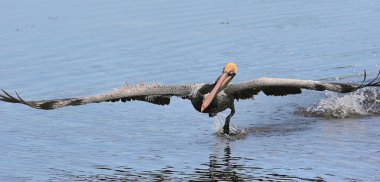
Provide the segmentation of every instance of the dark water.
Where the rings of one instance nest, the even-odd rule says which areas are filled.
[[[217,1],[68,1],[54,2],[46,0],[24,1],[1,1],[0,12],[0,88],[18,91],[25,99],[46,99],[92,95],[117,88],[126,83],[136,83],[140,81],[168,84],[214,81],[225,63],[231,61],[237,62],[239,72],[233,81],[237,82],[264,76],[347,82],[362,81],[364,68],[374,77],[380,67],[379,55],[380,51],[380,1],[361,0],[337,1],[229,1],[225,0]],[[375,107],[374,113],[362,109],[361,92],[345,97],[323,92],[305,91],[302,95],[283,97],[258,96],[255,101],[241,101],[236,104],[237,111],[232,122],[238,129],[245,130],[241,137],[231,138],[219,135],[213,126],[219,122],[195,111],[188,101],[173,98],[171,105],[163,107],[141,102],[95,104],[49,111],[34,110],[25,106],[0,103],[0,181],[21,181],[130,180],[203,180],[328,181],[380,181],[380,117]],[[351,111],[341,119],[320,114],[321,109],[330,113]],[[379,97],[373,95],[370,99],[379,109]]]

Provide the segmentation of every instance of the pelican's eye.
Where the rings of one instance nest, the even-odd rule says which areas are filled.
[[[229,74],[227,75],[231,76],[235,76],[237,74],[231,71],[227,73]]]

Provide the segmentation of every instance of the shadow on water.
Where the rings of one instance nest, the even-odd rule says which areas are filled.
[[[247,180],[266,181],[325,181],[322,177],[308,178],[304,178],[275,172],[271,169],[266,169],[259,167],[246,164],[248,160],[251,165],[254,159],[240,157],[234,156],[232,149],[231,149],[229,141],[222,141],[223,145],[221,154],[216,154],[214,153],[209,155],[209,160],[200,165],[202,167],[196,168],[189,172],[183,172],[177,171],[172,167],[169,166],[164,168],[153,171],[137,171],[127,166],[122,166],[112,167],[104,165],[93,166],[97,173],[88,175],[81,172],[74,173],[63,170],[53,169],[54,173],[50,180],[77,181],[138,181],[142,180],[155,181],[184,181],[182,180],[191,181],[243,181]],[[250,171],[248,175],[245,171]],[[220,140],[226,140],[224,139],[219,139]]]

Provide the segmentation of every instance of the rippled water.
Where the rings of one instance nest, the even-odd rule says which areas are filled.
[[[91,95],[111,90],[124,84],[142,81],[169,84],[214,81],[224,64],[229,61],[237,62],[239,71],[233,82],[243,81],[263,76],[308,79],[338,82],[361,82],[365,68],[372,78],[380,68],[379,54],[380,50],[380,2],[367,0],[331,1],[226,1],[111,1],[67,1],[55,2],[46,0],[24,1],[2,1],[0,8],[0,89],[17,90],[25,99],[47,99]],[[0,181],[31,181],[116,180],[228,180],[361,181],[380,181],[380,132],[378,95],[359,100],[364,91],[347,96],[315,91],[306,91],[301,95],[282,97],[269,97],[260,95],[253,101],[239,101],[236,105],[236,113],[232,120],[238,134],[235,138],[218,134],[218,124],[224,115],[214,119],[195,111],[189,101],[173,98],[170,106],[163,107],[141,102],[95,104],[48,111],[35,110],[21,105],[0,103]],[[338,118],[323,114],[339,111],[343,107],[333,107],[343,103],[358,104],[359,109],[371,100],[375,102],[375,111],[370,114],[353,113]],[[373,90],[372,95],[378,94],[378,90]]]

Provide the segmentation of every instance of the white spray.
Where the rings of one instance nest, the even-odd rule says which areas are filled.
[[[225,122],[226,115],[222,113],[218,113],[214,118],[214,123],[213,127],[217,135],[224,135],[223,131],[223,127]],[[230,126],[230,135],[228,136],[239,136],[241,137],[245,135],[246,133],[245,129],[237,126],[232,123],[232,119],[231,121]]]
[[[363,89],[352,93],[346,94],[339,94],[331,92],[326,92],[326,98],[321,100],[319,103],[305,109],[301,109],[301,114],[312,116],[331,118],[338,118],[355,117],[362,116],[375,115],[380,114],[380,92],[375,89]]]

